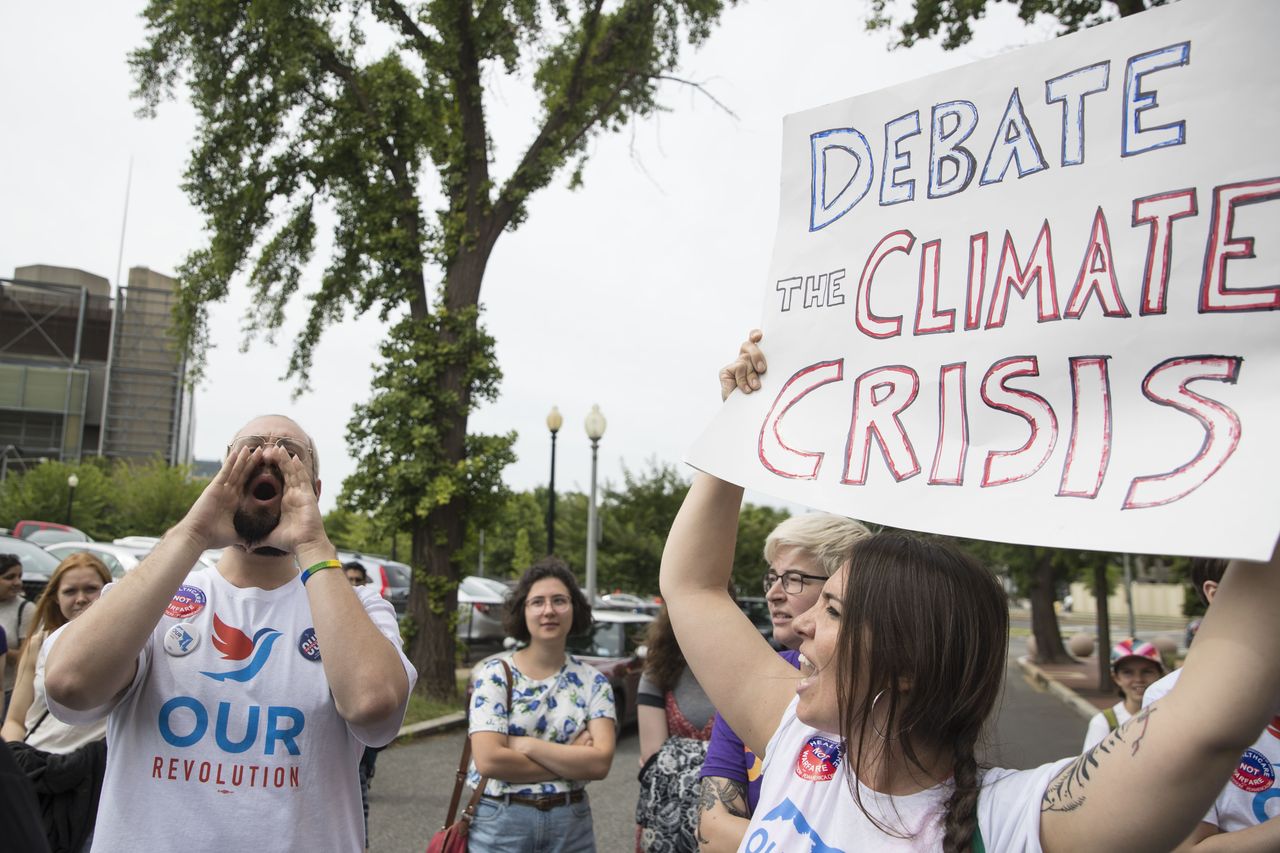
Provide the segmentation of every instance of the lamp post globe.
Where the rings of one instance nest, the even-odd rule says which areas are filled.
[[[556,503],[555,480],[556,458],[556,442],[557,434],[563,423],[563,418],[557,406],[553,406],[546,418],[546,424],[551,436],[551,461],[547,518],[546,522],[547,532],[547,554],[552,555],[555,551],[555,515]]]
[[[75,491],[79,484],[79,478],[74,472],[67,477],[68,493],[68,501],[66,515],[66,524],[71,527],[72,519],[73,503]]]
[[[598,405],[593,405],[585,420],[585,430],[591,442],[592,452],[590,498],[589,506],[586,566],[586,594],[591,606],[595,607],[597,588],[597,579],[596,575],[598,522],[597,517],[597,472],[598,444],[606,429],[607,422]]]

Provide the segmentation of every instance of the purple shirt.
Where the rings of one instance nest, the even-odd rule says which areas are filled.
[[[759,798],[762,760],[748,749],[718,712],[714,720],[712,733],[700,777],[722,777],[746,785],[746,795],[748,814],[753,814]],[[785,650],[778,654],[794,667],[798,668],[799,651]]]

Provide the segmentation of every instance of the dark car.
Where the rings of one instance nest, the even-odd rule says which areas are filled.
[[[759,632],[776,650],[781,650],[782,646],[773,637],[773,625],[766,599],[761,597],[739,597],[737,601],[739,606],[748,617]]]
[[[43,591],[60,560],[39,545],[26,540],[8,536],[0,536],[0,554],[14,554],[22,564],[23,595],[31,601],[36,601]]]
[[[654,619],[650,615],[617,610],[597,609],[593,611],[594,623],[592,632],[568,638],[567,651],[583,662],[594,667],[607,677],[613,690],[619,728],[635,723],[637,687],[643,670],[645,652],[644,641],[649,625]],[[481,659],[475,666],[474,671],[497,654]],[[467,707],[470,708],[471,678],[468,685]]]
[[[360,563],[365,569],[370,581],[384,598],[391,602],[398,618],[406,616],[412,571],[409,565],[376,555],[369,555],[348,551],[338,551],[338,559],[344,563],[354,561]]]

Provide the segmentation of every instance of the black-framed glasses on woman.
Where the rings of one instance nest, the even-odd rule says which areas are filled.
[[[784,592],[794,595],[802,593],[806,581],[812,581],[825,582],[828,577],[812,575],[794,571],[786,571],[781,576],[769,570],[764,576],[762,585],[763,591],[767,594],[774,584],[781,580]]]

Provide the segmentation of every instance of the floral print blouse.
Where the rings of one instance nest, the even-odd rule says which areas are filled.
[[[522,673],[508,654],[505,658],[514,676],[511,709],[506,708],[505,674],[498,657],[485,661],[473,671],[472,697],[469,718],[469,733],[492,732],[514,736],[531,736],[561,744],[569,744],[595,718],[617,719],[611,685],[601,672],[570,655],[557,673],[543,680],[534,680]],[[489,795],[522,794],[549,794],[582,789],[586,782],[562,779],[540,782],[509,783],[499,779],[489,779],[484,792]],[[467,782],[473,787],[479,783],[481,777],[472,761]]]

